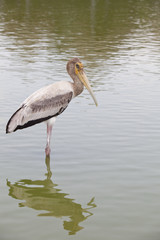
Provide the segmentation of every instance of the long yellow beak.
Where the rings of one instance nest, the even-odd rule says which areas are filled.
[[[84,71],[83,70],[83,69],[79,71],[78,70],[77,75],[80,80],[84,85],[87,89],[92,97],[96,106],[98,106],[97,100],[96,99],[94,95],[91,87],[87,77]]]

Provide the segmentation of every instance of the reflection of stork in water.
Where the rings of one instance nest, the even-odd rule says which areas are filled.
[[[94,203],[94,198],[91,199],[89,203],[87,203],[88,208],[82,208],[81,204],[75,203],[74,200],[68,197],[68,194],[62,193],[60,189],[57,188],[57,184],[54,184],[51,179],[52,174],[50,168],[50,158],[46,156],[47,174],[46,174],[47,178],[43,180],[37,180],[23,179],[12,184],[11,182],[7,180],[7,184],[9,188],[9,196],[21,200],[25,200],[19,204],[19,207],[23,207],[26,206],[33,209],[40,211],[46,211],[46,213],[39,213],[38,217],[39,216],[51,216],[59,218],[60,217],[67,217],[71,218],[68,221],[64,220],[63,225],[64,229],[68,231],[70,235],[76,234],[77,230],[78,231],[84,228],[80,226],[79,227],[79,223],[85,220],[92,215],[94,214],[89,211],[97,206]]]
[[[72,99],[80,94],[83,90],[84,86],[87,88],[97,106],[97,102],[93,94],[91,87],[83,69],[83,65],[78,58],[74,58],[67,63],[67,70],[69,74],[73,80],[73,82],[61,81],[40,89],[27,98],[21,105],[19,109],[12,115],[7,124],[6,129],[6,133],[10,133],[19,129],[23,129],[42,122],[46,121],[47,125],[47,136],[46,155],[50,155],[50,142],[52,127],[55,121],[56,117],[62,113],[67,107],[69,103]]]

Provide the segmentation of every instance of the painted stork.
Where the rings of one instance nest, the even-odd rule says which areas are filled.
[[[66,68],[68,73],[73,80],[73,82],[63,81],[57,82],[50,85],[42,88],[38,90],[31,95],[24,101],[16,112],[12,115],[7,124],[6,129],[6,133],[10,133],[20,129],[26,128],[39,123],[46,121],[47,125],[47,142],[45,150],[47,156],[50,154],[50,143],[52,128],[57,116],[61,114],[65,110],[72,99],[82,93],[84,86],[87,88],[93,99],[97,107],[97,102],[85,73],[83,67],[83,65],[78,58],[74,58],[67,62]]]

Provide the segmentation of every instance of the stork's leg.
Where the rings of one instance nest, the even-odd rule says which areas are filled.
[[[46,156],[49,156],[51,151],[50,148],[50,144],[52,131],[53,125],[55,121],[55,118],[53,118],[47,121],[47,142],[45,150]]]
[[[50,155],[50,142],[52,130],[52,126],[47,123],[47,142],[45,151],[47,156]]]

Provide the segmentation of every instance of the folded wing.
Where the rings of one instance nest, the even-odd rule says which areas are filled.
[[[8,133],[31,126],[36,124],[47,120],[50,118],[55,117],[62,113],[67,107],[73,96],[73,92],[71,87],[69,84],[64,86],[61,81],[59,83],[48,86],[37,91],[30,96],[24,101],[19,109],[12,115],[7,124],[6,129],[6,133]],[[63,88],[60,87],[63,86]]]

